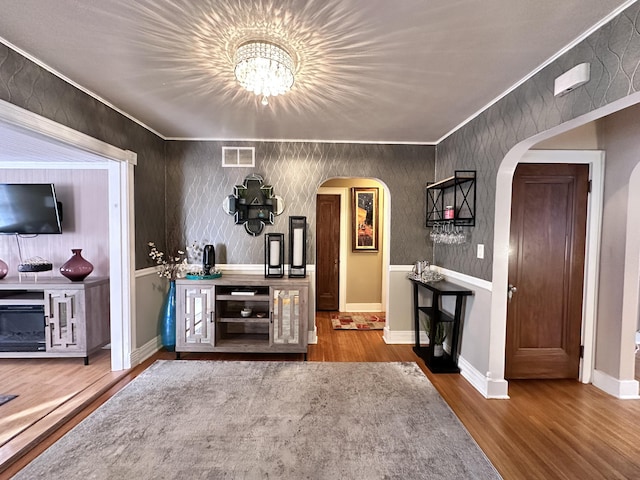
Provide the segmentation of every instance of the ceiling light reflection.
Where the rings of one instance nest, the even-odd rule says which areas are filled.
[[[139,0],[123,7],[136,11],[130,17],[144,20],[137,22],[133,39],[149,53],[142,61],[150,67],[148,75],[167,75],[166,88],[170,89],[175,82],[189,86],[188,98],[183,101],[198,103],[203,110],[207,106],[206,98],[211,95],[230,106],[255,105],[259,100],[238,87],[234,74],[234,55],[239,46],[251,39],[263,39],[281,46],[291,54],[294,66],[295,84],[286,97],[276,99],[268,105],[274,113],[281,109],[296,113],[319,113],[327,110],[327,105],[334,103],[356,107],[367,99],[367,70],[373,71],[374,65],[367,66],[367,58],[382,47],[384,42],[364,45],[362,41],[354,42],[352,35],[362,38],[362,33],[368,30],[374,31],[376,26],[362,12],[347,8],[338,0],[323,1],[301,0],[255,0],[247,2],[208,0],[198,1],[176,0],[160,5],[154,0]]]

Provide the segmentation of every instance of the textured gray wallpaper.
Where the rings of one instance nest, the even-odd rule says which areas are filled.
[[[232,217],[222,211],[222,202],[249,173],[257,173],[264,177],[265,183],[273,186],[274,194],[284,197],[285,212],[275,220],[275,224],[266,226],[264,232],[288,233],[288,217],[292,215],[306,216],[308,223],[308,263],[315,263],[315,200],[318,187],[327,179],[337,177],[366,177],[380,179],[390,190],[391,214],[391,264],[409,264],[420,258],[431,258],[431,249],[424,223],[425,202],[424,187],[433,177],[435,148],[431,146],[298,143],[288,142],[234,142],[232,146],[256,146],[256,169],[221,167],[221,146],[230,144],[222,142],[185,142],[167,141],[167,223],[169,243],[172,247],[197,242],[215,244],[218,263],[262,263],[264,259],[264,235],[253,237],[246,233],[242,226],[234,224]]]
[[[136,268],[143,268],[149,265],[147,255],[148,251],[144,239],[153,237],[160,245],[164,245],[165,222],[164,201],[164,141],[160,138],[114,110],[74,87],[0,43],[0,98],[11,103],[118,147],[136,152],[138,156],[138,163],[135,169],[135,204]]]
[[[640,87],[640,42],[639,19],[640,5],[634,4],[617,17],[462,128],[446,139],[437,146],[436,175],[440,178],[452,175],[454,169],[473,168],[478,169],[477,196],[477,220],[469,244],[464,248],[437,246],[434,252],[435,262],[441,266],[491,281],[494,211],[495,203],[496,175],[500,164],[509,150],[521,141],[637,91]],[[553,94],[554,79],[574,66],[584,62],[591,63],[591,79],[589,83],[564,96],[556,98]],[[475,246],[478,242],[485,244],[485,260],[476,259]]]

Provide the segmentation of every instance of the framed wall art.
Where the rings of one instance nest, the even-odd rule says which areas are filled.
[[[378,188],[372,187],[363,188],[355,186],[352,190],[352,249],[354,252],[367,251],[378,251]]]

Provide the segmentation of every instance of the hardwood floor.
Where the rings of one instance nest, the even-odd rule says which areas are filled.
[[[90,364],[86,366],[80,358],[32,359],[0,359],[0,393],[18,395],[18,397],[0,407],[0,472],[15,459],[39,444],[50,435],[51,431],[59,428],[84,409],[88,402],[109,388],[127,372],[110,372],[110,351],[102,350],[90,356]]]
[[[319,312],[317,316],[319,344],[309,346],[308,361],[347,361],[364,362],[387,361],[416,361],[505,479],[640,479],[640,400],[618,400],[589,385],[567,380],[510,381],[510,400],[486,400],[460,375],[435,375],[430,373],[408,345],[386,345],[382,339],[382,331],[339,331],[331,328],[328,312]],[[96,408],[158,358],[174,359],[175,353],[160,352],[143,364],[108,381],[114,386],[94,394],[86,407],[53,435],[48,434],[45,440],[12,464],[5,459],[4,469],[0,464],[0,479],[8,478]],[[182,359],[236,359],[264,361],[301,361],[303,355],[265,355],[183,354]],[[59,367],[48,365],[49,376],[76,379],[83,376],[75,365]],[[38,409],[60,397],[60,393],[44,393],[42,397],[29,399],[30,408]],[[5,409],[18,399],[0,407],[0,432],[4,433]],[[6,370],[3,361],[0,365],[0,385],[5,389]],[[29,369],[20,368],[22,378],[29,379]],[[66,382],[54,381],[57,386]]]

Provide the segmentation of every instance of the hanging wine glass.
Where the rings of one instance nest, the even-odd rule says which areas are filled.
[[[429,237],[432,242],[436,243],[436,239],[437,233],[438,224],[436,221],[432,227]]]

